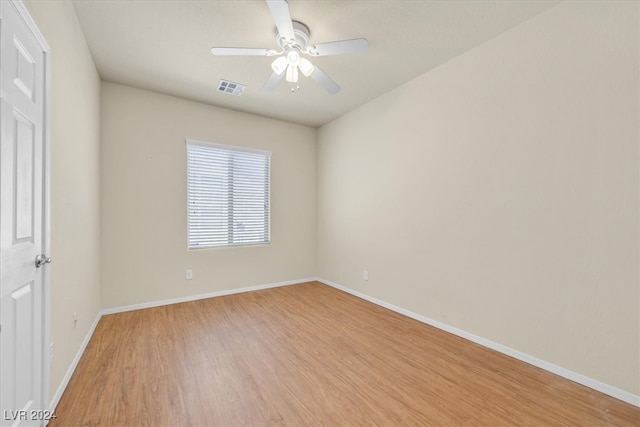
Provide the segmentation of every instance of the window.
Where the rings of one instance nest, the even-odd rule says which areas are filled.
[[[187,158],[188,248],[193,249],[226,246],[265,244],[270,242],[269,213],[270,152],[187,140]]]

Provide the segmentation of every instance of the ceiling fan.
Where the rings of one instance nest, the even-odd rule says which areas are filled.
[[[292,21],[287,0],[266,0],[276,25],[276,40],[281,50],[256,48],[213,47],[211,50],[212,54],[225,56],[236,55],[279,56],[270,64],[273,72],[261,89],[261,93],[271,93],[285,76],[288,82],[297,83],[300,72],[305,76],[313,79],[329,93],[334,95],[342,89],[339,85],[302,55],[307,55],[312,57],[364,52],[368,51],[368,41],[362,38],[316,44],[310,44],[310,32],[308,27],[300,22]]]

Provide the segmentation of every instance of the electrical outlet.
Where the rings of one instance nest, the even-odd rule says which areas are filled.
[[[192,280],[193,276],[193,271],[190,269],[189,269],[185,271],[185,276],[186,280]]]
[[[369,279],[369,274],[368,270],[364,270],[363,273],[363,280],[368,281]]]
[[[49,348],[49,357],[50,361],[53,360],[54,354],[54,342],[51,342]]]
[[[78,316],[77,312],[74,312],[72,316],[73,316],[73,327],[76,328],[78,320]]]

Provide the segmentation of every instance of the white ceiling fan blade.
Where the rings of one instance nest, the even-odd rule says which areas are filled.
[[[322,56],[355,53],[362,53],[368,51],[368,39],[360,38],[358,39],[354,39],[323,43],[312,45],[307,47],[307,53],[313,56]]]
[[[314,80],[324,88],[328,93],[333,94],[338,93],[341,89],[341,87],[317,67],[316,66],[310,76]]]
[[[293,29],[293,26],[288,4],[285,0],[266,0],[277,28],[280,35],[288,41],[294,41],[295,37]]]
[[[273,92],[282,79],[284,75],[284,72],[279,74],[278,74],[274,72],[267,81],[266,81],[261,90],[261,93],[266,94]]]
[[[210,49],[213,55],[226,56],[247,55],[245,56],[272,56],[278,53],[273,49],[249,48],[243,48],[221,47],[214,47]]]

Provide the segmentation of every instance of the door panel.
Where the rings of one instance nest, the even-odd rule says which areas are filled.
[[[34,191],[35,175],[35,132],[35,124],[18,111],[14,111],[14,128],[15,135],[14,158],[14,163],[15,171],[14,175],[15,183],[15,192],[14,217],[16,221],[14,241],[16,243],[26,240],[32,244],[34,241],[34,212],[36,192]]]
[[[15,385],[16,408],[18,408],[29,411],[34,402],[33,399],[36,394],[33,388],[35,380],[33,377],[34,372],[32,367],[35,349],[34,344],[38,337],[34,333],[35,329],[33,324],[35,304],[34,297],[34,283],[30,282],[14,291],[11,296],[10,303],[10,310],[12,312],[16,324],[14,337],[15,355],[22,355],[14,360],[14,377],[12,381]]]
[[[25,96],[35,102],[34,98],[36,81],[36,62],[18,38],[14,38],[13,41],[15,48],[12,53],[16,55],[15,66],[13,74],[13,81],[15,86],[25,94]]]

